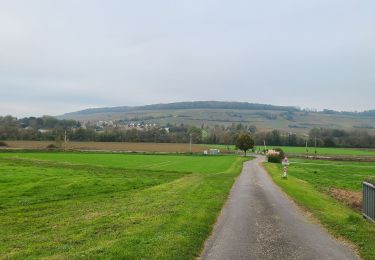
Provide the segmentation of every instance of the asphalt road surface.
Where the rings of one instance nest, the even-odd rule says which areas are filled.
[[[212,236],[207,240],[201,259],[208,259],[232,260],[241,259],[358,259],[357,255],[347,246],[336,240],[320,226],[312,221],[299,209],[285,195],[272,181],[263,168],[259,164],[265,159],[261,157],[245,163],[243,170],[236,182],[216,224]]]

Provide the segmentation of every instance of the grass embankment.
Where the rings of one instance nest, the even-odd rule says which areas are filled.
[[[5,154],[0,155],[0,258],[111,258],[134,259],[191,259],[198,256],[204,241],[208,235],[236,177],[240,172],[244,158],[234,157],[223,157],[141,155],[46,153]]]
[[[290,165],[288,173],[288,179],[282,179],[282,166],[279,164],[266,163],[265,166],[275,182],[298,204],[309,211],[329,230],[337,237],[341,237],[351,242],[358,247],[361,256],[367,259],[375,259],[375,225],[364,219],[360,212],[352,209],[329,195],[332,189],[342,189],[352,191],[359,191],[364,178],[375,175],[375,163],[348,163],[338,162],[316,161],[292,160],[296,162]]]

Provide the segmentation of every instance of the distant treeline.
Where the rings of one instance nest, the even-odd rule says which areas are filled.
[[[189,109],[226,109],[249,110],[274,111],[289,112],[289,113],[305,111],[306,112],[314,112],[324,114],[332,114],[354,116],[371,116],[371,117],[375,116],[375,110],[372,110],[360,112],[344,112],[338,111],[325,109],[319,112],[314,109],[302,109],[298,107],[290,106],[277,106],[273,105],[242,102],[209,101],[196,101],[192,102],[181,102],[161,104],[156,104],[141,106],[134,106],[132,107],[128,106],[110,107],[96,108],[92,108],[70,113],[65,114],[64,117],[95,114],[102,113],[116,113],[136,111],[153,110],[166,110]]]
[[[375,110],[369,110],[361,112],[355,112],[341,111],[343,112],[332,110],[325,109],[322,111],[318,113],[326,114],[343,115],[352,115],[350,116],[356,115],[370,117],[374,117],[375,115]]]
[[[186,143],[190,141],[190,137],[194,143],[200,143],[232,145],[240,133],[249,132],[254,138],[256,145],[263,145],[266,141],[266,145],[283,146],[281,145],[294,146],[305,146],[307,141],[309,146],[314,146],[316,140],[317,146],[322,147],[344,147],[375,148],[375,136],[369,134],[366,130],[360,129],[356,129],[352,131],[347,131],[335,129],[321,129],[315,128],[310,130],[308,135],[300,135],[293,133],[289,133],[276,130],[266,132],[257,130],[256,125],[234,124],[228,127],[220,126],[210,127],[203,125],[199,127],[184,125],[171,125],[139,128],[137,127],[129,128],[122,126],[113,125],[104,127],[99,132],[95,125],[88,125],[82,126],[79,121],[71,120],[59,120],[53,117],[46,116],[38,118],[32,117],[19,119],[9,116],[4,117],[0,117],[0,140],[46,140],[60,142],[66,138],[72,141],[126,142],[150,142],[173,143]]]
[[[277,106],[264,104],[260,104],[244,102],[235,102],[213,101],[195,101],[191,102],[181,102],[162,104],[154,104],[150,105],[129,107],[130,106],[110,107],[96,108],[92,108],[70,113],[65,114],[65,116],[72,115],[81,115],[101,113],[126,112],[144,110],[165,110],[188,109],[228,109],[251,110],[263,110],[286,111],[295,112],[300,110],[299,108],[290,106]]]
[[[254,135],[256,143],[260,145],[264,139],[267,145],[282,146],[305,146],[307,141],[307,146],[315,146],[315,140],[318,147],[335,147],[358,148],[375,148],[375,136],[369,134],[366,130],[358,129],[352,131],[348,131],[336,129],[330,129],[314,128],[309,131],[308,135],[301,136],[294,133],[283,133],[277,130],[275,130],[268,132],[258,132]]]
[[[48,116],[40,117],[31,117],[19,119],[11,116],[1,117],[0,115],[0,140],[54,140],[58,138],[58,135],[60,135],[67,129],[77,129],[81,127],[81,125],[78,121],[72,120],[59,120],[53,117]]]

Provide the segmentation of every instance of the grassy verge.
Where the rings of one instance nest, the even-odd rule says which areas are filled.
[[[364,219],[361,214],[349,208],[320,190],[319,189],[319,180],[326,180],[324,172],[320,169],[320,179],[317,174],[314,178],[303,178],[304,173],[297,168],[290,168],[288,179],[281,178],[282,166],[277,164],[265,163],[265,166],[275,183],[281,187],[296,203],[309,211],[332,233],[336,236],[343,238],[353,243],[358,248],[360,255],[366,259],[375,259],[375,225]],[[341,181],[340,184],[346,181]]]
[[[0,161],[0,258],[13,258],[17,259],[32,258],[74,258],[159,259],[192,259],[199,255],[202,246],[210,231],[236,177],[241,171],[244,158],[232,157],[224,163],[219,163],[224,157],[211,157],[215,160],[205,157],[179,156],[146,156],[101,157],[97,153],[96,156],[71,154],[55,154],[51,157],[43,156],[39,152],[37,157],[2,155]],[[197,171],[200,166],[202,171]]]

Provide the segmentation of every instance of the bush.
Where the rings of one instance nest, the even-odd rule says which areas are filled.
[[[50,149],[57,149],[58,147],[54,144],[50,144],[45,148]]]
[[[0,141],[0,147],[8,147],[7,143],[3,141]]]
[[[283,150],[280,148],[275,148],[274,150],[278,152],[279,153],[279,157],[281,158],[282,161],[285,157],[285,154]]]
[[[267,158],[268,158],[268,162],[275,163],[281,163],[282,160],[279,155],[268,155]]]
[[[275,149],[267,151],[267,156],[268,162],[275,163],[281,163],[285,156],[285,154],[282,149],[278,148]]]

